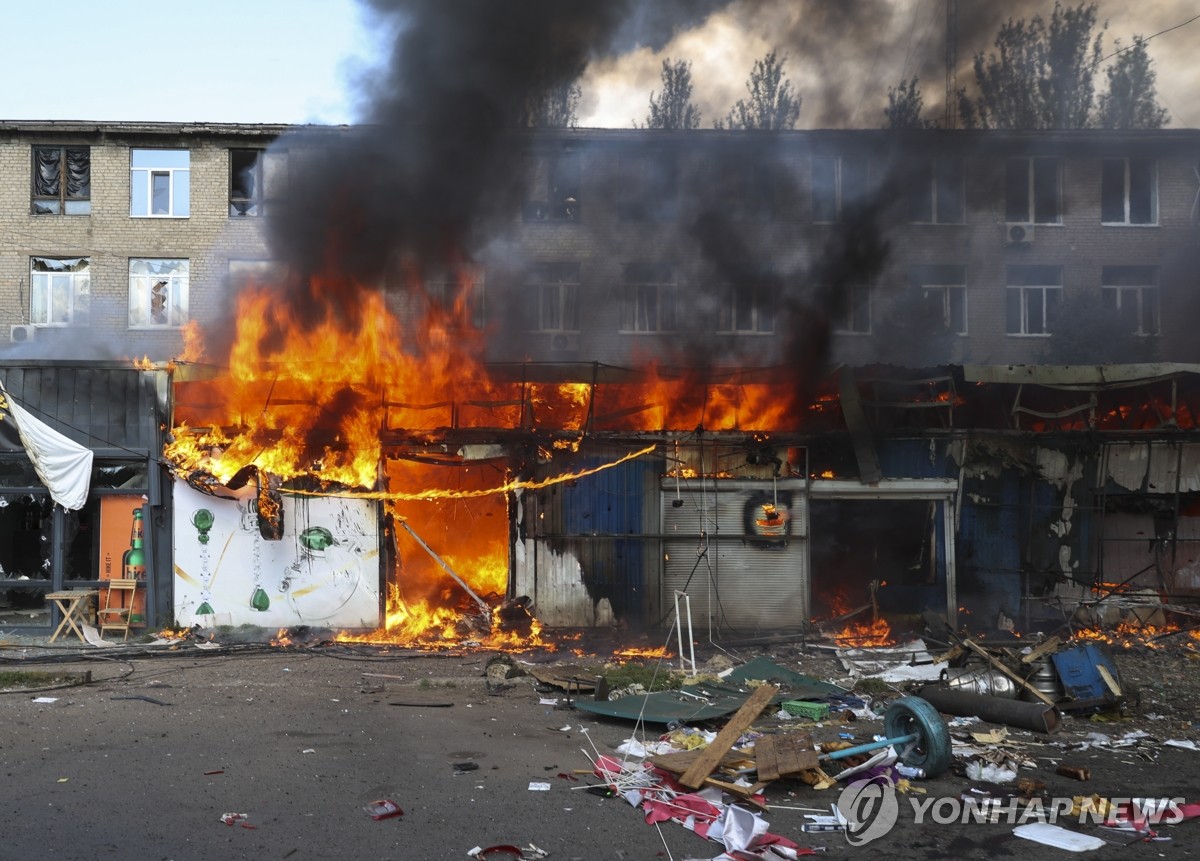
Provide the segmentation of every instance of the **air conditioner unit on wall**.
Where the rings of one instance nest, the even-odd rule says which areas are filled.
[[[556,354],[575,352],[579,350],[579,337],[578,333],[566,333],[561,332],[553,334],[550,338],[550,347],[552,352]]]
[[[10,342],[17,344],[30,342],[35,340],[36,332],[36,327],[30,324],[14,324],[10,326]]]
[[[1034,237],[1034,224],[1025,222],[1010,222],[1006,224],[1006,238],[1007,244],[1014,245],[1027,244],[1032,242]]]

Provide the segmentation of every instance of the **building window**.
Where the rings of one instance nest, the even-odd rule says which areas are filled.
[[[578,221],[581,215],[580,196],[580,158],[578,153],[569,151],[538,157],[535,161],[530,197],[525,204],[523,212],[525,221]]]
[[[1102,272],[1102,296],[1106,306],[1117,311],[1128,326],[1130,331],[1140,335],[1151,336],[1160,334],[1160,310],[1157,266],[1104,266]]]
[[[865,285],[852,284],[843,286],[842,290],[835,296],[835,302],[831,314],[832,330],[838,334],[871,334],[871,290]]]
[[[32,175],[32,214],[37,215],[54,214],[77,215],[87,215],[91,213],[90,196],[90,147],[33,146],[32,151],[33,162]]]
[[[190,154],[188,150],[164,150],[134,149],[131,153],[131,217],[187,217],[190,213]]]
[[[961,159],[938,158],[919,160],[909,166],[913,184],[910,191],[909,206],[909,221],[916,223],[961,224],[964,219],[964,197],[963,164]]]
[[[620,156],[617,212],[620,220],[626,222],[674,222],[678,214],[677,174],[675,158],[662,153],[639,153]]]
[[[909,268],[909,282],[920,294],[922,311],[931,322],[939,323],[944,331],[959,335],[967,335],[967,318],[966,267],[961,265],[922,265]]]
[[[622,332],[671,332],[677,329],[676,280],[675,268],[672,264],[652,263],[635,263],[624,266],[624,277],[620,328]]]
[[[1043,336],[1050,334],[1049,320],[1060,301],[1062,290],[1062,268],[1055,266],[1007,266],[1006,329],[1007,334]]]
[[[538,263],[531,269],[527,283],[527,296],[530,303],[529,320],[531,330],[550,332],[579,332],[579,317],[578,298],[580,286],[579,281],[579,265],[574,263]]]
[[[286,151],[251,149],[231,149],[230,154],[230,188],[229,217],[255,216],[277,214],[286,197],[288,185],[288,155]]]
[[[1040,157],[1036,158],[1009,158],[1006,163],[1006,221],[1017,223],[1061,224],[1061,190],[1060,167],[1058,158]]]
[[[719,206],[729,220],[740,222],[764,222],[773,220],[775,215],[775,192],[778,184],[771,161],[747,158],[745,153],[723,155],[713,163],[712,187],[716,195],[715,204]]]
[[[834,157],[815,157],[812,163],[812,221],[829,223],[845,221],[855,208],[866,203],[868,188],[868,161],[864,158]]]
[[[1102,219],[1103,224],[1157,224],[1157,171],[1155,160],[1132,158],[1103,159],[1102,166],[1102,189],[1101,193]]]
[[[478,265],[463,265],[453,269],[440,270],[429,275],[425,281],[426,294],[429,301],[439,306],[458,323],[469,323],[477,329],[482,329],[485,323],[484,290],[484,268]]]
[[[230,259],[228,263],[229,283],[234,289],[241,290],[248,287],[261,287],[271,285],[279,286],[285,284],[287,269],[285,265],[275,260],[253,259]]]
[[[129,324],[131,328],[162,327],[180,327],[188,322],[188,297],[189,261],[185,259],[132,259],[130,263],[129,296]]]
[[[54,258],[32,257],[30,273],[31,323],[41,325],[87,325],[90,307],[90,258]]]
[[[721,300],[717,326],[718,332],[738,334],[768,334],[774,332],[778,297],[773,273],[747,271],[733,282],[724,284],[721,289]]]

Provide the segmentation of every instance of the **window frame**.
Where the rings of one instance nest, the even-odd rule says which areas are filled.
[[[228,216],[233,219],[263,217],[277,214],[286,204],[288,188],[290,184],[290,158],[286,149],[242,147],[230,147],[229,152],[229,187]],[[235,191],[245,191],[238,182],[239,174],[251,173],[250,180],[252,187],[248,196],[236,196]],[[253,162],[240,170],[236,154],[254,154]]]
[[[485,271],[482,265],[471,264],[427,273],[423,285],[427,301],[441,305],[451,316],[453,320],[470,323],[475,329],[483,329],[486,323],[485,292]]]
[[[909,203],[909,222],[913,224],[948,225],[961,225],[965,223],[966,210],[965,203],[965,166],[962,158],[954,157],[935,157],[916,159],[915,163],[921,165],[925,172],[921,182],[912,188]],[[956,169],[956,175],[952,176],[957,209],[957,218],[944,218],[942,213],[945,208],[943,201],[948,195],[943,192],[949,186],[943,173],[947,168]],[[918,201],[922,204],[922,215],[925,210],[924,204],[928,202],[929,219],[916,217]]]
[[[1027,223],[1042,226],[1063,225],[1063,162],[1058,156],[1011,156],[1006,158],[1005,169],[1005,221],[1011,223]],[[1053,219],[1047,220],[1039,210],[1039,204],[1048,199],[1039,181],[1039,165],[1053,165],[1053,186],[1052,191]],[[1015,185],[1014,166],[1020,163],[1024,165],[1022,172],[1023,180],[1020,184],[1024,205],[1018,213],[1012,195]]]
[[[526,275],[526,289],[528,300],[531,304],[529,312],[530,331],[549,333],[577,333],[581,331],[579,307],[580,289],[580,264],[563,262],[534,263]]]
[[[967,336],[969,332],[968,320],[969,316],[966,266],[961,264],[947,264],[943,265],[919,265],[911,267],[909,271],[909,281],[913,288],[922,292],[922,299],[929,300],[932,294],[941,293],[942,322],[946,333],[956,336]],[[956,294],[960,295],[961,328],[956,328],[954,303],[953,299]]]
[[[1158,160],[1154,158],[1106,157],[1101,160],[1101,191],[1100,196],[1101,226],[1112,226],[1159,227],[1159,180]],[[1148,219],[1144,221],[1132,221],[1134,205],[1133,196],[1135,178],[1133,167],[1136,163],[1148,166],[1146,181],[1149,186],[1146,192],[1149,198],[1146,204],[1149,211]],[[1109,169],[1117,163],[1121,163],[1122,181],[1121,194],[1122,198],[1123,220],[1109,220],[1107,199],[1114,190],[1109,189],[1110,177]]]
[[[138,330],[153,330],[178,329],[187,325],[189,317],[190,258],[129,258],[128,308],[128,328]],[[155,293],[153,289],[163,282],[167,288],[164,301],[165,319],[160,322],[154,320],[155,312],[153,305]],[[173,272],[135,272],[135,267],[140,264],[147,264],[147,269],[154,265],[177,264]]]
[[[1158,266],[1117,265],[1102,267],[1101,281],[1102,299],[1105,305],[1120,313],[1128,296],[1134,296],[1134,314],[1122,313],[1122,318],[1135,318],[1137,326],[1133,333],[1139,337],[1159,337],[1162,333],[1161,310],[1161,292],[1159,280],[1159,270]],[[1140,283],[1112,283],[1118,281],[1133,280],[1139,271],[1148,277]],[[1147,331],[1146,322],[1150,322],[1151,331]]]
[[[91,258],[86,256],[70,257],[50,257],[43,255],[34,255],[29,258],[30,288],[30,321],[35,326],[49,328],[87,325],[90,317]],[[55,279],[64,280],[69,290],[69,306],[66,310],[65,319],[55,319]],[[40,271],[36,269],[38,261],[55,261],[82,264],[83,268],[75,271],[56,272],[48,270]],[[37,287],[39,281],[46,281],[44,292]],[[38,304],[43,306],[39,311]]]
[[[31,214],[35,216],[59,215],[70,216],[91,216],[91,147],[87,145],[56,145],[34,144],[31,147]],[[39,174],[39,152],[57,150],[59,154],[58,192],[54,195],[37,195],[37,185]],[[72,151],[86,153],[86,179],[84,183],[85,194],[72,195],[69,177],[70,163],[70,155]],[[54,209],[39,209],[39,201],[45,207],[52,202],[56,205]]]
[[[130,148],[130,218],[150,218],[181,219],[190,217],[190,148]],[[170,166],[165,159],[161,164],[137,165],[138,155],[158,155],[167,153],[186,154],[187,167]],[[166,211],[156,211],[157,180],[166,177],[167,202]],[[146,212],[138,212],[139,185],[144,186],[144,198],[140,203],[145,206]],[[152,157],[151,162],[158,160]]]
[[[755,271],[748,269],[735,281],[725,281],[718,286],[719,305],[716,332],[725,336],[771,336],[775,334],[778,315],[778,298],[774,283],[774,277],[771,271]]]
[[[1061,303],[1063,292],[1063,267],[1051,265],[1009,265],[1006,269],[1006,335],[1013,337],[1046,338],[1051,336],[1050,320],[1056,307]],[[1057,283],[1020,283],[1024,280],[1013,276],[1023,275],[1032,278],[1039,270],[1056,271]],[[1040,296],[1041,331],[1030,331],[1030,301],[1036,296]],[[1014,292],[1018,297],[1020,317],[1019,322],[1019,331],[1013,331],[1012,325]],[[1053,296],[1054,302],[1048,301]]]
[[[623,265],[619,331],[623,334],[656,334],[677,332],[679,323],[679,289],[677,268],[674,264],[658,262],[634,262]]]
[[[865,203],[869,195],[871,178],[870,159],[865,156],[813,156],[810,168],[810,214],[812,223],[833,224],[845,222],[853,205]],[[848,164],[861,168],[861,177],[854,177],[860,184],[861,200],[848,202],[847,185],[847,175],[854,176],[852,172],[847,171]],[[827,182],[818,183],[817,167],[824,164],[832,164],[833,168]],[[818,192],[832,195],[831,199],[825,202],[818,208]],[[830,218],[823,217],[828,213],[832,214]]]
[[[845,308],[834,308],[831,314],[831,332],[838,335],[865,336],[873,333],[873,291],[868,284],[849,284],[845,286],[847,304]]]
[[[565,149],[561,151],[536,154],[534,181],[530,187],[535,192],[545,192],[544,199],[527,199],[522,209],[522,217],[524,222],[577,223],[582,220],[581,199],[582,155],[577,149]]]

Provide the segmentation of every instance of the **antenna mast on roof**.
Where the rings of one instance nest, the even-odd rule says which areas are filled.
[[[956,81],[957,57],[957,36],[958,4],[957,0],[946,0],[945,65],[945,79],[946,85],[944,129],[956,129],[957,118],[956,111],[957,86]]]

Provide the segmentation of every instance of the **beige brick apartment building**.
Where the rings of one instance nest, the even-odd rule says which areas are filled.
[[[1055,308],[1080,296],[1120,314],[1136,359],[1192,360],[1187,328],[1196,289],[1200,132],[965,132],[801,131],[764,138],[727,132],[572,130],[529,135],[525,199],[475,247],[475,321],[503,333],[489,345],[490,358],[625,362],[632,355],[719,355],[727,365],[763,365],[779,360],[795,306],[823,316],[838,360],[903,364],[1129,361],[1130,355],[1078,354],[1078,305],[1052,334]],[[0,124],[0,342],[28,343],[42,357],[173,357],[179,353],[183,323],[212,321],[229,308],[229,275],[271,259],[263,224],[287,204],[288,176],[319,156],[323,140],[355,131],[250,125],[9,121]],[[388,278],[397,311],[413,312],[412,302]],[[432,297],[445,291],[427,272]],[[284,148],[266,148],[290,130]]]
[[[806,619],[831,584],[853,584],[858,600],[881,569],[891,568],[886,605],[1013,616],[1088,587],[1157,572],[1173,589],[1200,592],[1200,391],[1196,362],[1200,131],[951,132],[803,131],[774,134],[577,129],[513,134],[527,171],[499,181],[509,192],[459,238],[466,263],[453,276],[442,258],[411,263],[412,246],[350,219],[379,260],[371,276],[405,326],[421,326],[423,308],[466,283],[492,366],[517,365],[507,378],[603,382],[656,357],[665,365],[783,369],[787,386],[810,371],[841,404],[788,427],[716,432],[698,424],[653,429],[656,453],[567,488],[509,499],[496,521],[500,543],[509,542],[510,592],[531,595],[547,625],[580,625],[616,617],[647,625],[663,617],[673,590],[688,588],[717,518],[727,536],[706,557],[722,623],[736,628],[785,627]],[[187,323],[225,327],[240,276],[299,267],[282,249],[337,266],[322,233],[281,234],[308,175],[359,128],[11,121],[0,123],[0,367],[11,394],[97,453],[93,498],[78,516],[49,505],[13,434],[2,440],[0,586],[36,592],[94,583],[106,561],[94,536],[109,508],[145,504],[152,558],[148,618],[154,624],[195,611],[179,601],[178,542],[197,539],[160,460],[173,405],[170,371],[135,371],[127,360],[145,355],[161,363],[180,354]],[[560,460],[530,462],[539,431],[522,425],[499,430],[443,427],[439,453],[473,450],[537,479],[564,471]],[[361,197],[388,201],[390,182],[371,158],[342,173],[342,225]],[[647,440],[582,428],[581,464],[604,463]],[[752,512],[766,500],[791,509],[794,532],[755,536]],[[401,428],[384,427],[388,455],[425,457]],[[680,483],[681,463],[721,478]]]

